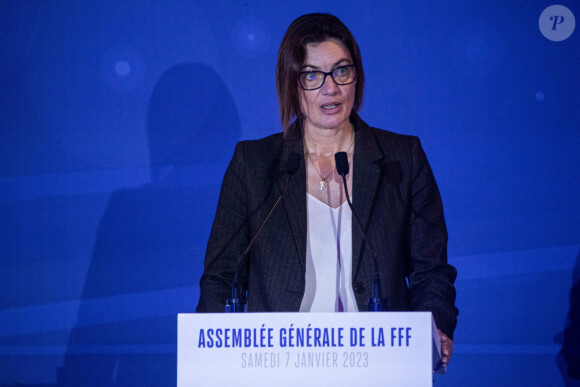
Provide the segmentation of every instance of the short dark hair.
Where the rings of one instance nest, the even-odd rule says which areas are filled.
[[[359,47],[349,29],[334,15],[319,13],[313,13],[300,16],[291,23],[284,36],[278,52],[276,71],[276,83],[282,128],[286,136],[295,126],[290,127],[291,120],[301,120],[301,111],[298,92],[298,73],[300,72],[306,58],[306,45],[310,43],[320,43],[333,38],[339,40],[348,50],[354,62],[357,66],[357,78],[355,92],[355,99],[351,115],[357,112],[362,104],[364,87],[364,72]]]

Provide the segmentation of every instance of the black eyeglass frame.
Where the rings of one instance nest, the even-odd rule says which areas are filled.
[[[336,85],[347,85],[351,84],[355,82],[358,76],[358,70],[356,64],[351,64],[345,65],[338,66],[329,72],[325,72],[317,70],[299,72],[298,75],[299,84],[303,90],[309,91],[316,90],[320,88],[324,85],[327,76],[330,75],[332,79]],[[323,81],[319,87],[308,89],[302,85],[301,77],[303,74],[314,73],[312,72],[321,73],[324,75]],[[351,82],[345,83],[341,83],[337,82],[332,74],[338,69],[343,68],[347,68],[349,67],[354,68],[355,74],[354,78]]]

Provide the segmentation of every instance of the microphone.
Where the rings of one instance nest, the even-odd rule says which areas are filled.
[[[299,154],[292,152],[288,157],[286,165],[286,171],[288,175],[285,186],[282,192],[278,197],[276,201],[259,228],[256,232],[245,250],[238,258],[236,262],[236,269],[234,273],[234,277],[232,283],[232,289],[231,298],[225,300],[225,313],[238,313],[246,311],[246,299],[243,295],[239,281],[239,272],[242,261],[247,255],[258,236],[286,192],[288,188],[290,178],[296,173],[300,163],[301,158]]]
[[[335,154],[335,160],[337,173],[342,176],[347,202],[350,208],[356,223],[361,233],[373,256],[374,270],[374,275],[372,291],[372,297],[367,300],[367,311],[388,311],[388,300],[381,298],[381,287],[378,264],[378,260],[376,251],[367,236],[363,228],[359,218],[351,202],[346,181],[346,176],[349,172],[349,166],[347,154],[346,152],[339,152]]]

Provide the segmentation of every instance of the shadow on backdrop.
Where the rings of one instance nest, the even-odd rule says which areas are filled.
[[[562,347],[557,356],[558,365],[566,386],[580,386],[580,250],[576,259],[573,271],[573,282],[570,294],[570,307],[565,328],[562,335],[558,335],[555,340],[562,343]]]
[[[161,76],[151,96],[147,120],[148,138],[150,151],[151,183],[134,189],[120,190],[113,193],[100,223],[76,324],[71,333],[64,365],[58,371],[58,384],[62,386],[156,385],[176,385],[176,364],[177,312],[194,312],[198,296],[198,282],[202,272],[205,247],[216,208],[220,183],[240,132],[239,116],[225,84],[212,68],[201,64],[180,64],[169,69]],[[216,177],[215,182],[203,178],[211,175]]]

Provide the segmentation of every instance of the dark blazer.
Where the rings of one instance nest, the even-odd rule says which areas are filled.
[[[224,177],[217,211],[206,251],[205,270],[200,282],[201,292],[197,312],[224,312],[224,299],[231,296],[231,283],[236,262],[284,188],[288,177],[286,161],[293,151],[301,156],[301,162],[295,175],[290,178],[287,192],[254,244],[248,257],[243,260],[240,278],[242,285],[248,292],[248,311],[299,311],[305,288],[306,224],[306,172],[301,131],[296,129],[295,134],[285,137],[280,133],[255,141],[244,141],[237,144],[234,155]],[[353,169],[353,205],[377,252],[383,293],[392,311],[432,311],[438,327],[451,338],[456,324],[455,291],[454,284],[456,270],[447,263],[447,235],[441,199],[434,177],[418,139],[370,127],[354,114],[355,146]],[[353,226],[352,277],[353,289],[359,310],[366,310],[366,300],[370,297],[374,272],[372,255],[357,228]]]

